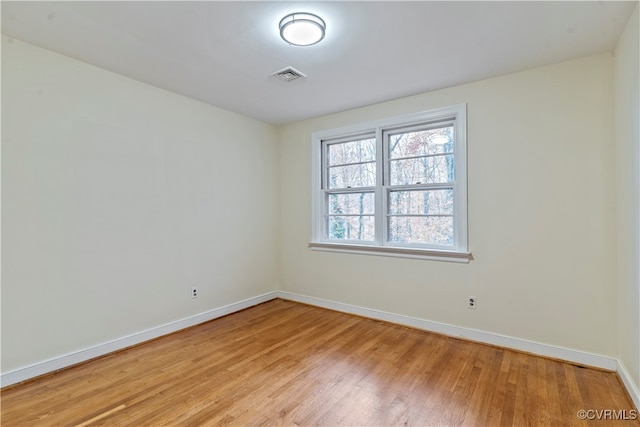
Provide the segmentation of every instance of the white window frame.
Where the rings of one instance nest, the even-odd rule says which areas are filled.
[[[312,237],[308,247],[314,250],[435,260],[459,262],[468,262],[472,258],[468,248],[467,209],[467,150],[466,103],[450,106],[392,118],[312,133]],[[385,192],[389,192],[394,186],[388,185],[388,148],[385,139],[386,132],[398,128],[422,127],[431,125],[438,127],[443,124],[452,124],[455,136],[454,147],[454,181],[443,186],[453,188],[454,208],[453,218],[454,228],[453,245],[444,247],[414,244],[402,244],[387,242],[387,212]],[[325,157],[324,144],[343,141],[365,136],[376,136],[376,186],[372,189],[375,193],[375,241],[338,240],[325,238],[325,226],[326,194],[329,190],[323,189]],[[362,187],[353,191],[363,191]],[[435,188],[438,184],[426,187]]]

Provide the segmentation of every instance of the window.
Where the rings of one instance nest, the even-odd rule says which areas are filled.
[[[313,235],[310,245],[311,249],[467,262],[471,258],[467,248],[466,169],[466,105],[462,104],[373,123],[362,124],[313,134]]]

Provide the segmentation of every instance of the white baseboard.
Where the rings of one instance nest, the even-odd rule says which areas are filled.
[[[28,366],[0,374],[0,386],[3,387],[17,383],[101,356],[168,334],[239,311],[264,302],[277,298],[277,291],[264,294],[227,305],[202,313],[114,340]]]
[[[616,371],[618,366],[618,361],[613,358],[561,347],[536,342],[488,332],[402,315],[317,298],[297,294],[285,291],[277,291],[277,297],[284,299],[299,302],[374,319],[386,321],[446,335],[517,350],[562,360],[582,365],[591,366],[609,370]]]
[[[640,390],[637,384],[633,381],[632,377],[622,362],[619,359],[617,362],[617,372],[628,392],[636,407],[636,409],[640,410]]]
[[[393,313],[302,295],[284,291],[277,291],[276,294],[278,298],[294,301],[338,311],[412,327],[445,335],[498,346],[587,366],[590,366],[617,372],[637,409],[640,409],[640,389],[622,362],[614,358],[561,347],[474,329],[461,327]]]
[[[20,382],[102,356],[170,333],[233,313],[276,298],[280,298],[374,319],[386,321],[446,335],[499,346],[588,366],[592,366],[617,372],[636,406],[640,408],[640,393],[630,374],[619,360],[604,356],[483,331],[372,309],[283,291],[275,291],[230,304],[202,313],[124,337],[8,372],[0,374],[0,386],[3,387]]]

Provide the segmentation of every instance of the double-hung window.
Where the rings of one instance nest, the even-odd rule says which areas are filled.
[[[312,249],[467,262],[470,257],[467,244],[466,141],[466,105],[462,104],[382,121],[313,133],[313,235],[310,245]]]

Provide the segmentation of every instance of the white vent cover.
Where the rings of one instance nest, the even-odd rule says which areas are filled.
[[[307,76],[303,73],[290,66],[270,74],[283,81],[288,82],[301,78],[306,78]]]

